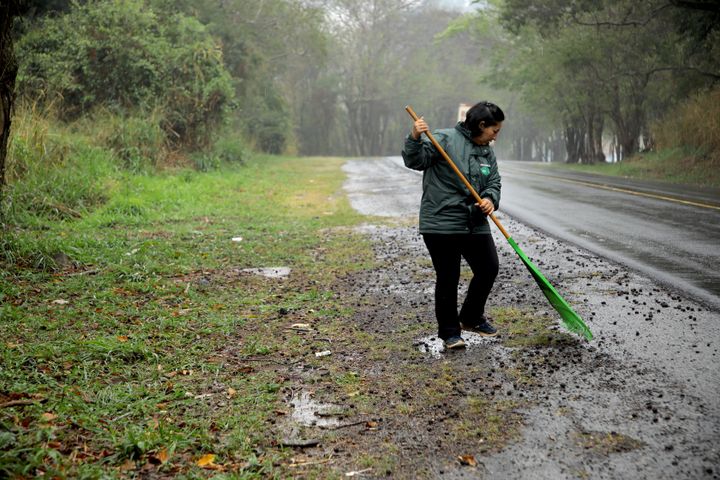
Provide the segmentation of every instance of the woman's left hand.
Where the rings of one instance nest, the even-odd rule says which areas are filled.
[[[494,206],[493,202],[489,199],[487,198],[483,198],[481,203],[476,203],[475,205],[485,216],[492,214],[494,211]]]

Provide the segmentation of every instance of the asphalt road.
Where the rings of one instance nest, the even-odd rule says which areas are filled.
[[[560,239],[573,243],[599,255],[625,265],[652,278],[692,296],[714,309],[720,308],[720,191],[691,189],[650,182],[640,182],[617,178],[551,170],[544,165],[521,162],[501,161],[499,166],[503,181],[501,210],[520,221]],[[346,187],[353,206],[359,211],[372,215],[400,216],[416,214],[421,194],[420,173],[405,169],[400,156],[349,161],[344,168],[351,175]]]
[[[503,182],[503,197],[501,209],[522,222],[544,231],[554,237],[571,242],[602,256],[630,267],[666,284],[679,289],[716,308],[720,306],[720,192],[687,188],[601,176],[551,170],[546,165],[504,161],[500,165]]]

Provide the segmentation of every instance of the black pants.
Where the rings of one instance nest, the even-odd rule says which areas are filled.
[[[491,234],[423,234],[424,241],[429,251],[436,274],[435,299],[435,308],[438,325],[438,336],[444,340],[461,333],[459,322],[469,325],[477,324],[483,316],[486,302],[498,272],[498,258],[496,248]],[[466,297],[459,315],[457,309],[458,288],[461,268],[461,257],[467,261],[473,273]]]

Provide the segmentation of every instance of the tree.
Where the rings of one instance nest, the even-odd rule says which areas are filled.
[[[479,85],[481,63],[477,61],[476,48],[468,39],[468,35],[458,29],[445,34],[452,22],[458,19],[460,13],[433,6],[428,2],[393,0],[380,0],[365,4],[347,0],[328,0],[326,4],[331,40],[328,68],[324,78],[336,81],[335,88],[337,99],[335,132],[329,136],[336,146],[330,148],[339,154],[370,156],[397,154],[402,144],[402,139],[409,131],[410,120],[403,108],[410,103],[437,128],[455,125],[458,105],[483,99],[485,89]]]
[[[298,84],[306,84],[306,77],[315,75],[318,67],[324,64],[326,49],[326,37],[321,28],[324,19],[322,10],[305,1],[293,0],[229,0],[218,2],[214,0],[183,1],[154,0],[167,5],[166,9],[174,8],[195,16],[203,22],[213,34],[221,39],[226,67],[232,76],[237,100],[235,113],[241,128],[258,149],[274,153],[280,153],[292,143],[292,126],[298,124],[300,115],[299,105],[303,103],[308,90],[298,91]]]
[[[648,127],[649,123],[681,98],[717,80],[720,57],[719,14],[709,1],[651,0],[642,1],[550,0],[540,3],[529,0],[478,2],[480,7],[476,22],[496,19],[505,29],[503,54],[496,57],[495,72],[503,75],[531,109],[555,125],[550,131],[562,127],[568,162],[594,162],[603,160],[603,138],[614,137],[616,159],[628,158],[652,143]]]
[[[20,12],[20,2],[16,0],[5,0],[0,7],[0,205],[2,202],[5,183],[5,163],[11,126],[11,117],[15,91],[15,85],[18,68],[14,52],[12,29],[14,19]]]

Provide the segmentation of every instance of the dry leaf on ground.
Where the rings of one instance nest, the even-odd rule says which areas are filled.
[[[58,415],[48,412],[41,414],[41,421],[46,422],[50,422],[56,419]]]
[[[157,465],[164,464],[168,461],[169,457],[168,451],[164,448],[158,452],[149,456],[148,461],[152,464]]]
[[[216,456],[213,454],[204,454],[196,463],[198,466],[203,467],[213,463]]]

